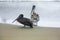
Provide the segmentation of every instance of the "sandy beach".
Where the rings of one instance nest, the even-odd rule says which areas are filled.
[[[60,40],[60,28],[54,28],[42,27],[38,27],[34,26],[34,28],[30,28],[28,27],[24,28],[21,26],[14,25],[8,24],[1,24],[0,22],[0,40]]]

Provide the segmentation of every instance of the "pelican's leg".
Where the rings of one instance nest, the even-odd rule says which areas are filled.
[[[25,29],[25,24],[24,27]]]

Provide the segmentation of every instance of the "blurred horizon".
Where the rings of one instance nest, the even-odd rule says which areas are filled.
[[[28,1],[37,1],[35,2],[40,1],[60,1],[60,0],[0,0],[1,1],[10,1],[8,2],[13,1],[11,2],[17,1],[15,2],[19,1],[23,2]]]

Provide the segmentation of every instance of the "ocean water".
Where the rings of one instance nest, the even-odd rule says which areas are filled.
[[[19,25],[17,24],[21,25],[17,22],[13,23],[11,22],[16,19],[20,14],[24,14],[24,18],[25,17],[30,19],[31,15],[31,10],[33,5],[36,5],[36,11],[35,9],[36,13],[38,13],[40,17],[39,19],[40,19],[38,23],[38,27],[39,26],[43,27],[41,26],[48,27],[60,27],[60,2],[0,2],[0,23],[6,23],[11,24],[15,24]]]

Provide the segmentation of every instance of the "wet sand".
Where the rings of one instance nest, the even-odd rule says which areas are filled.
[[[30,28],[28,27],[24,28],[21,26],[14,25],[8,24],[0,24],[0,40],[60,40],[60,28],[54,28],[42,27],[35,27],[34,25],[34,28]]]

